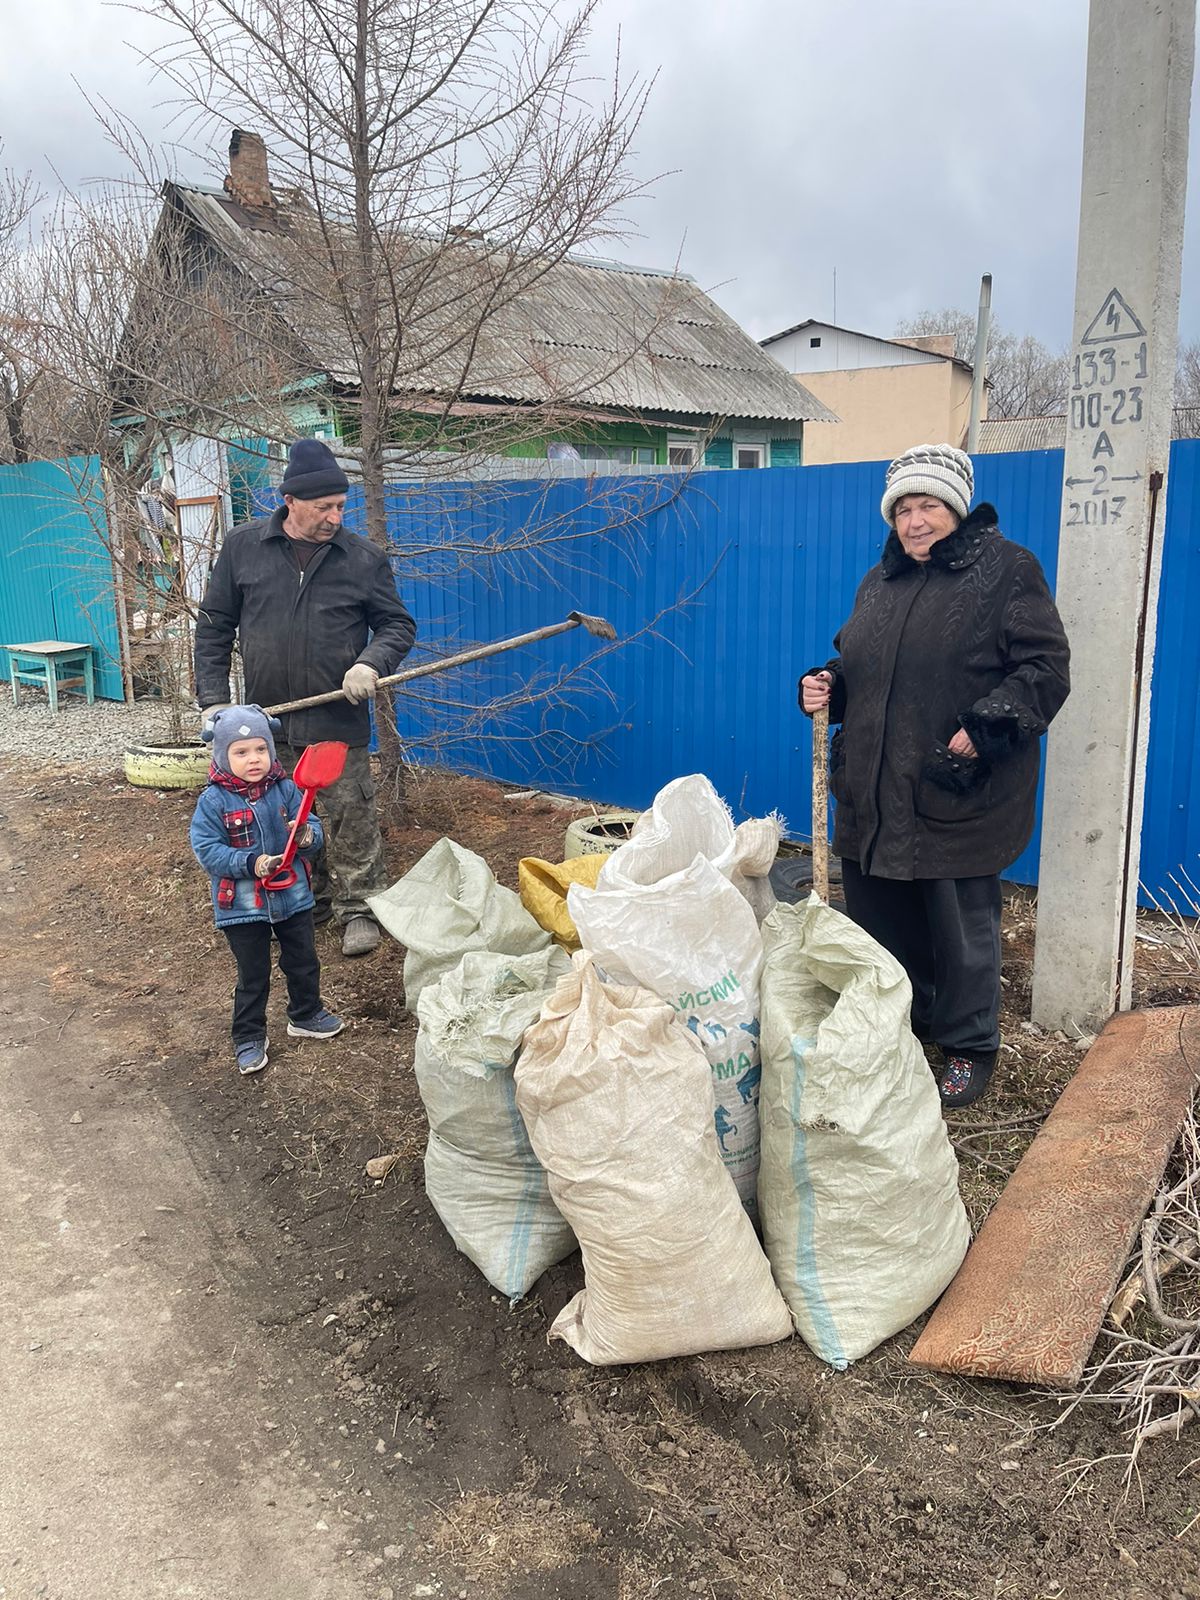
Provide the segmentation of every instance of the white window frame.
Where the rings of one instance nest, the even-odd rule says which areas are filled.
[[[768,464],[768,448],[765,441],[745,440],[735,440],[733,446],[733,465],[735,470],[756,470],[755,468],[743,467],[739,459],[741,451],[756,451],[759,457],[757,465],[758,469],[765,468]]]
[[[668,465],[687,468],[694,468],[700,465],[701,456],[700,447],[695,437],[676,437],[668,436],[667,443]],[[690,451],[690,459],[685,462],[671,462],[672,452],[684,450]]]

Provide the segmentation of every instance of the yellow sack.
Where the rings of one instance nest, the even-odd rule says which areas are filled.
[[[574,923],[568,912],[566,900],[568,890],[572,883],[595,889],[599,872],[609,858],[606,852],[577,857],[557,864],[537,858],[524,858],[519,862],[518,875],[520,899],[535,921],[570,953],[580,949],[580,940]]]

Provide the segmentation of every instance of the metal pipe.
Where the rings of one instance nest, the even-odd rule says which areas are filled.
[[[992,279],[990,273],[982,275],[974,355],[972,392],[967,440],[967,454],[974,455],[978,450],[978,436],[987,366],[987,344],[990,320]]]

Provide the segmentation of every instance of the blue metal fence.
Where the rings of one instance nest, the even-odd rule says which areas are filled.
[[[482,771],[507,783],[541,786],[640,808],[666,780],[689,771],[705,771],[740,814],[782,810],[796,834],[809,832],[810,726],[795,707],[800,673],[826,658],[863,573],[878,557],[885,531],[878,510],[884,463],[698,474],[680,490],[670,478],[413,487],[392,490],[388,526],[400,552],[400,583],[427,647],[519,634],[577,609],[606,616],[629,644],[597,659],[594,641],[579,632],[444,680],[405,702],[400,731],[417,757]],[[1142,857],[1142,880],[1156,890],[1181,863],[1190,863],[1200,839],[1200,461],[1200,440],[1173,445]],[[1063,452],[978,457],[976,495],[997,505],[1005,532],[1037,553],[1054,584]],[[1015,882],[1036,881],[1037,837],[1008,873]],[[478,709],[500,698],[503,712],[481,723]]]
[[[0,646],[51,639],[74,643],[90,643],[95,647],[96,693],[103,698],[124,699],[113,570],[103,534],[107,529],[102,476],[95,457],[0,466]],[[8,653],[0,647],[0,680],[8,680]]]

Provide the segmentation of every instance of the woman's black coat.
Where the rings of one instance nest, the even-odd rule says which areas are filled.
[[[838,654],[825,668],[834,676],[829,719],[842,723],[831,750],[830,781],[837,808],[833,849],[873,875],[895,879],[972,877],[1000,872],[1022,852],[1033,833],[1040,737],[1069,694],[1069,647],[1037,557],[1000,535],[993,506],[981,504],[919,564],[907,556],[893,531],[880,560],[860,584],[852,613],[834,641]],[[946,746],[961,726],[978,750],[978,760],[952,755]]]

